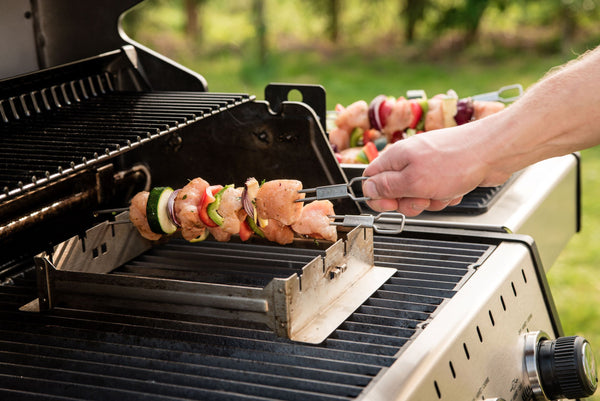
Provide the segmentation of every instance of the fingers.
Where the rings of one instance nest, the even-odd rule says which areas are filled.
[[[431,202],[429,199],[419,198],[403,198],[397,201],[398,205],[396,211],[403,214],[408,217],[413,217],[418,215],[428,208]]]
[[[413,217],[418,215],[425,211],[439,211],[449,206],[455,206],[462,201],[462,196],[451,200],[434,200],[422,198],[383,199],[371,200],[367,202],[368,206],[374,210],[379,212],[390,211],[396,211],[403,214],[408,217]]]

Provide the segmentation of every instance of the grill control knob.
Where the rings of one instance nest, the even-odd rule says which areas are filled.
[[[528,333],[525,337],[525,371],[535,400],[552,400],[560,398],[574,399],[587,397],[593,394],[597,387],[598,379],[595,361],[591,347],[585,338],[579,336],[561,337],[551,341],[546,333],[539,331]]]

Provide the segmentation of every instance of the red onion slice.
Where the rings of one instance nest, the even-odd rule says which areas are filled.
[[[179,188],[171,193],[167,202],[167,207],[168,215],[170,219],[177,227],[181,227],[180,223],[177,219],[177,217],[174,211],[174,202],[176,197],[180,190]]]
[[[381,105],[388,97],[384,95],[377,95],[371,102],[368,109],[368,115],[371,128],[373,128],[380,131],[383,128],[381,122],[379,111]]]
[[[248,192],[246,187],[244,187],[242,194],[242,204],[244,209],[250,218],[254,220],[254,212],[255,208],[252,201],[248,195]]]
[[[242,204],[246,212],[255,222],[257,221],[256,210],[254,203],[256,196],[257,196],[260,185],[254,177],[251,177],[246,180],[243,191],[242,196]]]

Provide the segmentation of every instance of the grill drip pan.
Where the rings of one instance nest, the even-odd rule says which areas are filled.
[[[85,310],[58,308],[39,315],[19,312],[18,307],[36,296],[33,267],[7,280],[0,288],[0,343],[0,380],[3,384],[0,395],[10,399],[91,399],[168,400],[172,399],[239,400],[281,399],[286,400],[339,400],[356,398],[382,369],[389,367],[441,305],[455,294],[462,283],[496,246],[488,241],[462,242],[452,239],[429,239],[406,233],[404,238],[375,236],[375,260],[377,265],[396,268],[397,272],[331,335],[320,345],[300,344],[278,337],[262,324],[155,313],[131,313],[125,309],[90,312]],[[189,260],[202,256],[202,245],[172,241],[149,251],[118,269],[117,274],[141,274],[175,277],[188,269]],[[259,248],[260,256],[247,256],[271,274],[294,269],[293,259],[307,257],[312,251],[275,247]],[[228,246],[235,252],[244,252],[255,245],[206,243],[205,246]],[[271,263],[269,259],[281,259],[283,249],[290,263],[283,266]],[[250,281],[262,283],[260,275],[253,274]]]

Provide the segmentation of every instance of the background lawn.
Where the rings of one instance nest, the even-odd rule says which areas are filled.
[[[600,42],[594,33],[583,35],[566,51],[555,51],[545,29],[515,33],[517,21],[511,26],[507,18],[494,20],[486,25],[503,32],[503,36],[493,32],[484,33],[475,45],[459,52],[454,50],[452,37],[445,36],[438,41],[429,39],[408,45],[394,38],[378,36],[373,27],[365,29],[363,37],[349,32],[344,41],[334,45],[319,38],[317,25],[323,21],[309,18],[297,8],[298,2],[270,2],[269,51],[265,63],[260,63],[251,41],[255,29],[243,6],[236,8],[229,2],[208,2],[204,10],[205,35],[202,44],[189,41],[182,32],[183,11],[175,6],[181,3],[162,1],[148,6],[143,16],[143,22],[136,21],[135,39],[200,73],[208,80],[210,91],[245,92],[263,98],[264,87],[271,82],[323,84],[327,92],[327,107],[332,110],[337,102],[345,105],[360,99],[370,100],[378,94],[401,96],[409,89],[424,89],[431,95],[453,88],[461,97],[494,90],[506,84],[520,83],[526,88],[543,76],[548,70],[569,60]],[[600,362],[600,277],[597,268],[600,254],[600,148],[582,151],[582,230],[572,239],[550,271],[548,278],[566,335],[583,335],[590,341]],[[357,15],[348,10],[347,19],[360,21],[360,2],[355,1]],[[382,24],[391,24],[382,14]],[[600,400],[597,394],[592,400]],[[363,38],[370,35],[371,41]]]

